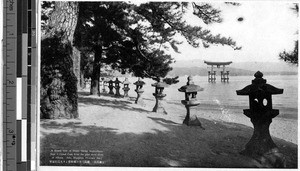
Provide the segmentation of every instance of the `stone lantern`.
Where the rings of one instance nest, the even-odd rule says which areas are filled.
[[[144,105],[143,99],[142,99],[141,95],[143,94],[144,90],[142,88],[145,83],[144,81],[140,80],[140,78],[137,79],[139,80],[134,83],[136,85],[136,89],[135,90],[137,94],[137,98],[136,99],[135,104],[139,104]]]
[[[282,154],[279,152],[277,147],[270,136],[269,127],[272,121],[272,118],[274,118],[279,114],[279,110],[272,108],[272,95],[281,94],[283,93],[283,89],[280,89],[266,83],[266,79],[263,79],[263,73],[258,71],[254,74],[255,78],[251,84],[240,90],[237,90],[237,95],[245,95],[249,96],[249,101],[250,109],[244,109],[244,115],[250,118],[252,123],[254,127],[254,131],[252,137],[245,147],[245,149],[240,153],[244,155],[250,156],[259,160],[265,160],[266,157],[272,159],[271,165],[277,167],[285,167],[285,160]]]
[[[120,97],[121,95],[119,89],[120,91],[120,85],[118,85],[122,82],[117,79],[119,78],[116,78],[115,82],[114,80],[115,86],[114,87],[116,91],[115,95],[116,97]]]
[[[106,78],[102,77],[101,79],[103,83],[102,93],[103,91],[103,93],[107,93],[106,88],[104,87],[106,87],[109,80]]]
[[[190,76],[186,79],[188,79],[187,85],[183,86],[177,90],[185,93],[185,100],[183,100],[180,102],[184,105],[185,105],[187,112],[186,116],[183,122],[183,124],[185,124],[189,126],[199,126],[204,129],[201,124],[196,115],[192,115],[191,117],[190,110],[200,104],[200,103],[201,102],[197,101],[196,96],[198,91],[204,91],[202,90],[204,89],[199,86],[194,84],[192,76]]]
[[[109,93],[108,94],[114,95],[113,88],[115,87],[113,85],[114,81],[113,80],[109,80],[108,83]]]
[[[102,78],[99,78],[99,87],[103,86],[103,82]]]
[[[104,77],[102,77],[101,79],[100,77],[99,83],[100,87],[104,85]]]
[[[156,103],[153,109],[153,112],[155,112],[167,114],[167,113],[164,108],[162,103],[163,99],[166,95],[167,94],[163,94],[163,92],[164,88],[168,86],[167,84],[161,81],[161,79],[160,79],[155,83],[151,85],[154,87],[155,87],[155,93],[153,93],[153,95],[156,99]]]
[[[124,97],[128,97],[128,91],[130,90],[129,86],[130,82],[129,83],[128,78],[125,78],[124,82],[123,83],[124,87],[123,88],[124,93]]]

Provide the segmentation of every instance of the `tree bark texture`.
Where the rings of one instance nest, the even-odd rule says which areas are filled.
[[[72,54],[73,66],[73,71],[77,79],[78,80],[80,79],[80,52],[74,45],[73,47],[74,35],[76,29],[78,18],[78,2],[55,2],[55,11],[51,14],[49,25],[51,29],[46,34],[47,37],[51,37],[57,33],[57,32],[61,32],[64,34],[64,38],[63,43],[71,43],[73,56]],[[80,87],[79,81],[78,82],[76,87]]]
[[[76,28],[78,17],[78,2],[60,2],[56,1],[54,10],[49,18],[48,28],[42,36],[42,52],[43,52],[43,48],[47,48],[43,44],[50,44],[50,46],[57,47],[52,43],[51,45],[51,38],[59,36],[61,41],[59,42],[64,50],[53,48],[52,49],[55,53],[51,56],[42,53],[42,65],[44,60],[47,66],[42,66],[42,76],[44,74],[50,77],[44,83],[42,77],[41,96],[41,118],[49,118],[53,119],[62,118],[77,118],[78,114],[77,89],[79,84],[78,80],[80,79],[80,53],[78,49],[73,46],[74,34]],[[50,70],[56,70],[54,72]]]
[[[55,1],[55,7],[54,11],[51,15],[49,23],[49,28],[50,28],[46,33],[46,37],[52,37],[58,32],[63,32],[65,40],[64,41],[73,43],[74,38],[74,34],[78,18],[78,3],[76,2],[61,2],[57,1],[56,3]]]

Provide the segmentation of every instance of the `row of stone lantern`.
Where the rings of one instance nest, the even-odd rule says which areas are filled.
[[[158,79],[160,80],[156,83],[152,84],[153,87],[155,87],[155,93],[153,93],[153,95],[156,99],[156,103],[153,109],[153,112],[161,112],[167,114],[162,104],[162,101],[166,94],[163,94],[163,91],[166,86],[167,88],[167,84],[161,81],[161,79]],[[105,88],[106,84],[105,86],[106,81],[108,83],[109,93],[107,94],[115,95],[116,97],[120,97],[120,83],[122,83],[122,82],[118,80],[118,78],[117,77],[115,81],[111,80],[108,81],[103,78],[102,77],[103,85],[103,92],[106,92]],[[142,95],[144,91],[143,87],[145,84],[146,83],[139,78],[135,83],[132,84],[136,85],[136,87],[135,91],[137,94],[137,96],[135,102],[137,104],[143,105],[145,104],[143,100]],[[124,93],[124,97],[128,97],[128,91],[130,90],[129,85],[130,84],[131,84],[128,80],[128,78],[125,78],[125,81],[123,82],[124,87],[123,88]],[[113,92],[113,90],[115,87],[116,93]]]
[[[272,108],[272,95],[283,93],[283,89],[279,89],[271,85],[266,83],[266,80],[262,78],[263,74],[259,71],[254,74],[255,78],[251,84],[240,90],[236,91],[237,95],[245,95],[249,96],[249,101],[250,109],[245,109],[244,114],[251,119],[254,127],[254,131],[252,137],[245,147],[241,154],[253,157],[258,160],[266,160],[267,155],[269,159],[272,167],[285,167],[285,158],[279,151],[276,145],[273,141],[270,135],[269,128],[273,118],[279,114],[279,110]],[[185,100],[180,101],[186,107],[186,115],[183,124],[190,126],[199,126],[204,129],[201,124],[195,113],[191,114],[191,109],[192,109],[200,104],[196,97],[198,92],[204,90],[199,86],[194,84],[193,79],[190,75],[187,79],[187,84],[177,90],[185,93]],[[167,114],[162,104],[163,98],[167,95],[162,92],[167,85],[159,79],[159,81],[151,85],[156,88],[153,94],[156,100],[153,112],[159,112]],[[135,92],[137,93],[136,104],[144,104],[142,96],[144,91],[142,86],[146,83],[139,78],[137,82],[134,83],[136,86]],[[129,86],[130,82],[126,78],[123,83],[124,85],[124,95],[128,96]],[[116,79],[114,88],[119,89],[119,83],[121,82]],[[111,89],[113,81],[108,82]]]
[[[130,83],[126,77],[124,82],[121,82],[117,77],[115,81],[111,80],[110,80],[107,78],[101,78],[100,86],[104,87],[102,89],[103,94],[104,93],[107,93],[106,88],[107,86],[109,89],[109,90],[108,94],[115,95],[115,97],[121,97],[122,95],[120,93],[120,88],[121,88],[120,84],[122,83],[124,86],[123,88],[124,92],[124,96],[122,97],[128,97],[128,91],[130,90],[129,85]],[[113,90],[113,89],[115,89],[115,94]],[[108,86],[107,84],[108,82]]]
[[[163,106],[163,98],[167,95],[163,93],[164,88],[168,86],[167,84],[161,81],[161,79],[159,79],[159,81],[151,85],[154,87],[155,87],[155,93],[153,93],[154,98],[155,96],[156,101],[155,105],[152,111],[155,112],[163,113],[167,114]],[[104,83],[108,83],[108,86],[109,90],[108,94],[115,95],[116,97],[120,97],[120,83],[123,83],[116,78],[116,81],[110,80],[109,81],[105,78],[101,78],[103,87],[103,92],[106,92],[105,88],[106,84]],[[137,94],[136,101],[135,99],[135,104],[144,105],[145,105],[144,101],[143,100],[142,95],[144,92],[143,86],[146,85],[144,84],[146,83],[139,78],[138,79],[135,83],[132,84],[136,85],[136,87],[135,91]],[[128,91],[130,90],[129,85],[130,84],[131,84],[128,80],[128,78],[125,78],[125,81],[123,82],[124,87],[123,88],[124,93],[124,97],[128,97]],[[116,93],[113,92],[113,90],[115,87]]]

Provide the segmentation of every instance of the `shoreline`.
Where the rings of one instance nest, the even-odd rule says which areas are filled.
[[[275,118],[289,119],[293,120],[297,120],[298,118],[298,110],[297,108],[287,107],[277,107],[275,108],[279,110],[279,115]],[[200,103],[198,107],[201,110],[220,110],[219,107],[219,105],[215,103],[213,104],[208,101],[199,100]],[[234,111],[234,113],[243,115],[243,109],[249,109],[249,106],[243,105],[236,106],[232,105],[223,105],[224,108]],[[166,101],[171,104],[182,105],[181,103],[173,100],[169,100],[171,101]],[[149,98],[148,100],[150,100]]]
[[[197,115],[201,122],[201,118],[206,119],[213,120],[219,122],[227,122],[241,124],[253,128],[253,125],[248,117],[243,114],[243,108],[239,107],[240,108],[227,108],[227,107],[208,104],[200,104],[196,109]],[[282,117],[276,116],[278,117],[273,118],[270,127],[270,132],[271,136],[285,140],[295,144],[298,144],[298,122],[297,118],[292,118]],[[169,109],[170,113],[174,111],[174,109],[179,109],[182,111],[182,115],[185,115],[185,110],[184,105],[183,105],[176,104],[171,107],[169,107]],[[281,114],[281,110],[280,112],[279,116]]]

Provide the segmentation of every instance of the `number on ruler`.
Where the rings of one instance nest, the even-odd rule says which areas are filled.
[[[14,10],[14,6],[13,6],[15,2],[13,1],[15,0],[9,0],[9,10],[12,11]]]
[[[16,136],[14,135],[12,135],[12,139],[13,137],[11,145],[15,145],[16,141]]]
[[[9,85],[10,84],[14,84],[14,81],[8,80]]]

